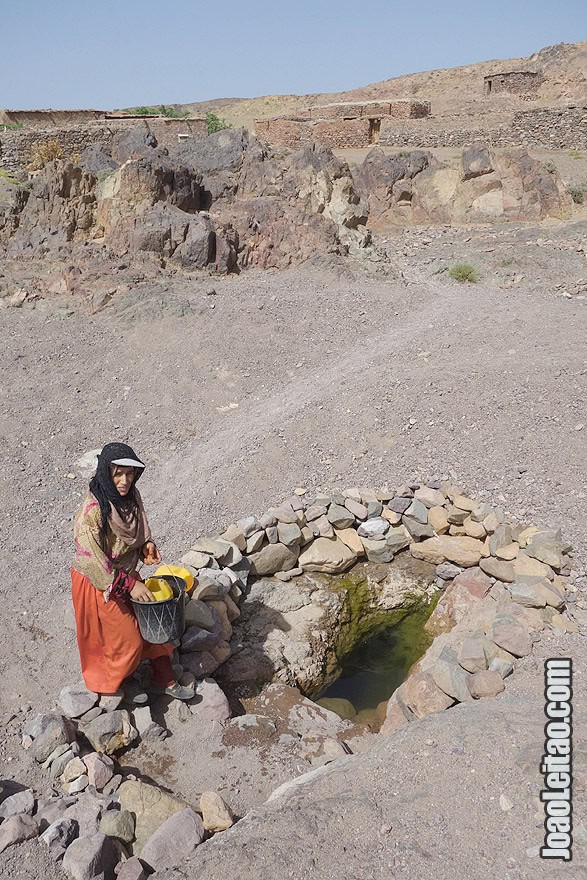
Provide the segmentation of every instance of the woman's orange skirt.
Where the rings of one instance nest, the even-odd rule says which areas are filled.
[[[173,646],[169,644],[156,645],[146,642],[141,636],[135,616],[131,608],[113,599],[105,603],[104,594],[93,586],[87,577],[72,568],[72,596],[76,619],[77,635],[83,678],[87,688],[94,693],[109,694],[118,691],[124,679],[134,672],[142,659],[154,660],[163,657],[170,657],[173,652]]]

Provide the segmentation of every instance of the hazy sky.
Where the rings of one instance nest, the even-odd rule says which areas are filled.
[[[0,0],[2,35],[0,54],[0,106],[16,109],[51,108],[116,108],[136,105],[196,101],[220,97],[242,97],[281,93],[307,93],[345,90],[406,73],[471,63],[481,60],[525,56],[549,44],[587,40],[587,0],[487,0],[476,3],[472,0],[416,0],[410,3],[391,0],[325,0],[297,0],[279,4],[278,0],[206,0],[115,0],[88,3],[83,0]]]

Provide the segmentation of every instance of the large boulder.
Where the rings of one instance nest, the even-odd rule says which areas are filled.
[[[127,780],[119,787],[118,794],[121,807],[135,815],[135,842],[133,846],[133,852],[140,852],[145,843],[168,818],[185,809],[187,804],[168,795],[158,787],[139,781]]]
[[[146,842],[140,851],[140,860],[156,871],[175,867],[188,857],[203,840],[205,836],[205,830],[201,817],[188,807],[170,816],[162,823]]]

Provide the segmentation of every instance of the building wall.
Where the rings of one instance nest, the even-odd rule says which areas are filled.
[[[383,146],[418,148],[456,147],[466,146],[476,140],[482,140],[499,147],[523,146],[549,149],[587,149],[587,106],[566,108],[525,110],[515,113],[511,124],[485,128],[431,128],[425,120],[416,120],[404,125],[399,125],[387,120],[382,121],[379,144]]]
[[[517,72],[508,72],[486,76],[484,79],[484,94],[487,96],[502,93],[521,95],[528,95],[536,92],[542,83],[543,79],[542,75],[536,72],[522,71]]]
[[[97,123],[39,128],[27,125],[24,129],[2,131],[0,125],[0,166],[11,173],[18,173],[26,169],[29,162],[30,151],[33,144],[57,141],[61,147],[64,158],[79,155],[88,147],[96,143],[103,143],[108,147],[114,136],[122,131],[142,128],[153,133],[161,147],[170,148],[178,143],[178,135],[186,135],[190,137],[207,137],[207,124],[205,119],[170,119],[162,117],[151,118],[143,117],[114,117]]]
[[[43,128],[54,126],[60,127],[66,125],[103,121],[106,115],[105,111],[97,110],[0,110],[0,125],[21,124]]]
[[[406,99],[391,101],[343,102],[310,107],[304,114],[311,118],[322,120],[326,119],[343,118],[349,119],[358,118],[368,118],[377,119],[387,116],[398,118],[420,118],[430,115],[430,103],[425,101],[418,101]]]

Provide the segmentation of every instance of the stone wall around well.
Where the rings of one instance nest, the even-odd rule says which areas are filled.
[[[57,141],[65,158],[79,155],[88,147],[96,143],[110,144],[114,136],[122,131],[142,128],[153,133],[157,139],[159,146],[169,148],[177,144],[180,137],[207,137],[207,124],[205,119],[173,119],[156,118],[107,119],[95,123],[39,128],[28,125],[22,129],[2,131],[0,127],[0,167],[11,173],[18,173],[24,170],[29,162],[30,152],[33,144]]]

